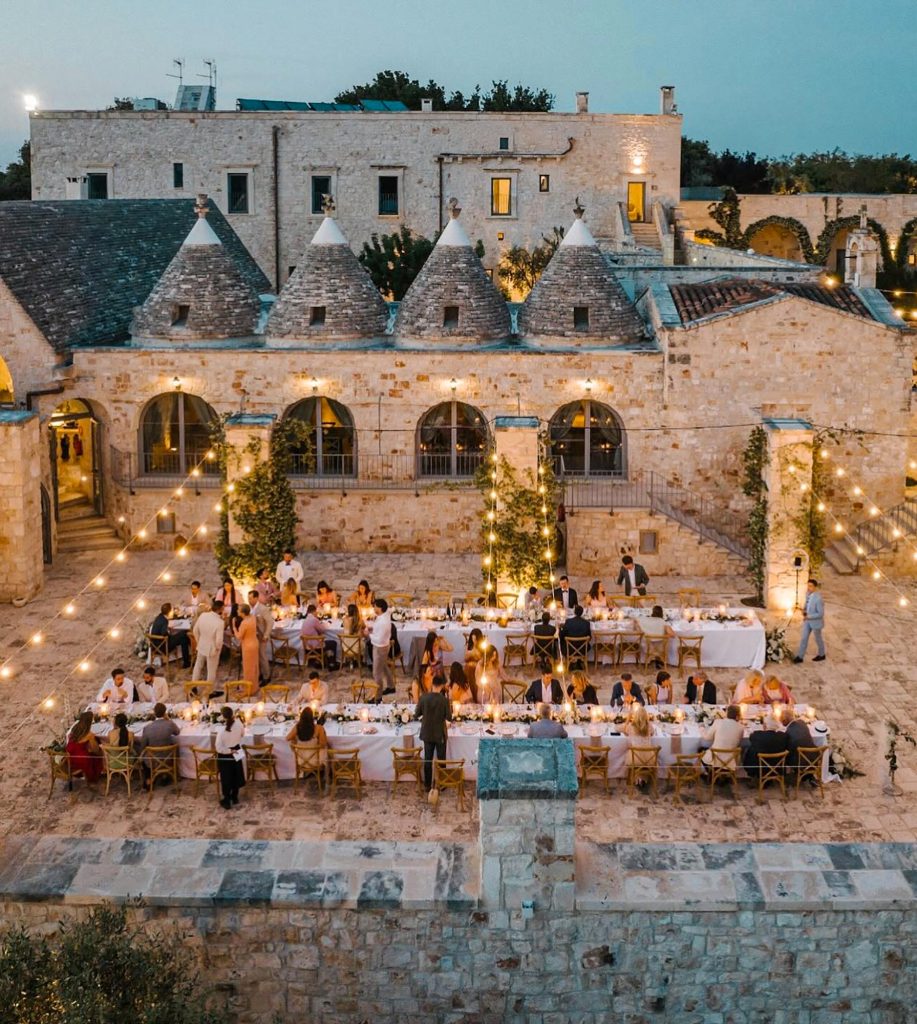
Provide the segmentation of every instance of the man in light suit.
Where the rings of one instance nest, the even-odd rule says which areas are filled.
[[[644,597],[649,580],[648,574],[643,566],[634,562],[633,558],[628,555],[622,558],[622,565],[617,578],[617,584],[624,587],[624,596],[630,596],[634,590],[640,595]]]
[[[824,619],[824,601],[819,589],[819,584],[816,579],[810,578],[807,584],[807,594],[804,607],[804,618],[800,643],[794,662],[799,664],[803,661],[808,644],[810,634],[814,634],[817,651],[817,655],[813,660],[819,662],[825,660],[826,655],[823,637]]]

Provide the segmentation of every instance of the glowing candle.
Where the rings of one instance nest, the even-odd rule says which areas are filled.
[[[452,707],[453,717],[458,718],[460,711],[461,705],[459,701],[454,701]]]
[[[494,722],[500,722],[502,715],[502,709],[498,704],[494,708]]]
[[[683,710],[681,708],[677,708],[674,713],[674,716],[677,723],[681,723],[684,719],[685,715]]]
[[[313,715],[317,714],[319,709],[319,702],[316,700],[311,700],[310,705]]]
[[[109,707],[108,703],[102,703],[99,708],[99,713],[102,718],[107,717],[109,713]]]
[[[364,723],[369,721],[370,714],[369,709],[364,707],[360,712],[360,718]]]
[[[572,712],[572,706],[569,701],[564,703],[564,711],[565,715],[570,715]]]

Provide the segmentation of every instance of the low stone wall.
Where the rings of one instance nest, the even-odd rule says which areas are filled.
[[[471,847],[430,844],[102,840],[33,837],[0,843],[2,923],[52,931],[57,921],[82,917],[98,901],[145,894],[146,904],[129,912],[146,929],[181,926],[225,1008],[226,1022],[253,1024],[271,1020],[356,1024],[424,1019],[440,1022],[567,1024],[676,1020],[684,1024],[838,1024],[909,1024],[917,997],[917,846],[901,844],[609,845],[576,844],[577,901],[574,909],[493,909],[478,903],[476,853]]]

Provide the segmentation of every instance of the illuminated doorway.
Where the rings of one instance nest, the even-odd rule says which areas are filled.
[[[645,222],[645,195],[646,187],[645,182],[639,181],[630,181],[627,185],[627,212],[628,220],[633,223],[641,223]]]
[[[101,424],[94,415],[90,405],[81,399],[69,399],[58,406],[52,414],[49,432],[55,518],[60,519],[60,506],[88,502],[100,515],[103,510],[101,467]]]

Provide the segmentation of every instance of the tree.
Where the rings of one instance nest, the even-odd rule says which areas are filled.
[[[370,242],[365,243],[358,258],[383,296],[390,301],[401,301],[434,248],[438,234],[432,240],[414,233],[403,224],[397,233],[380,236],[373,232]],[[478,239],[473,250],[481,260],[485,253],[483,242]]]
[[[740,201],[734,189],[726,187],[723,198],[720,202],[708,205],[708,211],[713,220],[723,228],[722,232],[718,232],[707,229],[702,229],[696,232],[696,237],[710,241],[719,246],[724,246],[729,248],[740,249],[746,247],[746,239],[740,224]]]
[[[113,103],[105,109],[109,111],[133,111],[134,107],[133,99],[129,97],[114,97]]]
[[[500,281],[506,284],[511,291],[520,293],[523,299],[528,295],[541,276],[563,239],[564,227],[554,227],[551,237],[542,236],[543,243],[530,251],[522,246],[514,245],[504,254],[497,271]]]
[[[63,925],[53,939],[29,935],[23,928],[7,932],[0,943],[0,1020],[7,1024],[121,1024],[127,1020],[134,1024],[213,1024],[226,1018],[207,1009],[207,992],[202,992],[198,971],[189,964],[189,953],[179,934],[154,935],[128,925],[126,909],[104,905],[91,911],[87,920]]]
[[[681,158],[681,187],[725,186],[733,188],[736,192],[743,193],[765,194],[771,191],[770,162],[765,158],[759,160],[754,152],[739,154],[727,149],[720,153],[713,151],[706,140],[701,141],[683,138]]]
[[[31,199],[31,164],[30,143],[27,139],[19,149],[19,160],[10,163],[7,167],[5,172],[0,173],[0,201],[11,200]]]
[[[461,91],[446,92],[444,87],[431,79],[424,85],[404,71],[379,71],[370,82],[353,86],[338,93],[334,102],[356,104],[362,99],[401,101],[411,110],[421,110],[421,99],[430,98],[436,110],[535,111],[553,110],[554,96],[545,89],[534,89],[520,83],[511,88],[506,80],[492,82],[492,91],[483,95],[478,84],[468,96]]]

